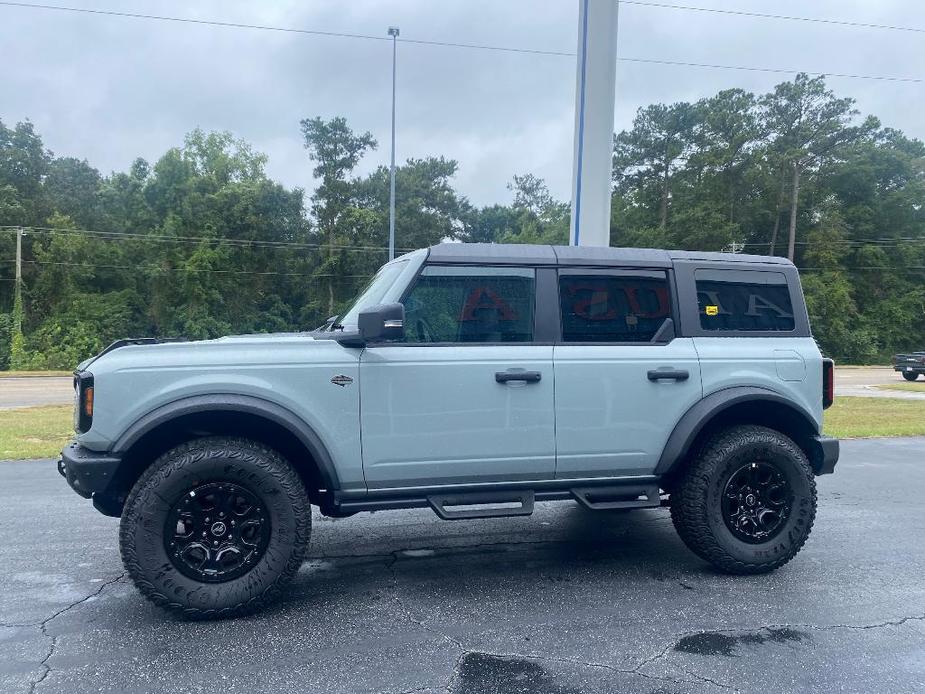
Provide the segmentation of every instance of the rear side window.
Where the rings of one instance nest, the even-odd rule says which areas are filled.
[[[566,342],[650,342],[670,314],[668,281],[664,272],[623,271],[610,273],[568,274],[560,275],[559,281],[562,339]]]
[[[481,343],[528,342],[533,341],[535,281],[535,270],[526,268],[460,267],[426,266],[405,300],[405,341],[412,343]]]
[[[712,270],[700,269],[695,271],[695,278],[701,328],[711,331],[793,331],[795,327],[793,308],[785,274],[777,272],[738,270]]]

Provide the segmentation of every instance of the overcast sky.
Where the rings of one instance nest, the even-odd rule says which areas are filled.
[[[387,41],[312,36],[0,6],[0,117],[7,125],[30,118],[54,153],[84,158],[105,173],[126,169],[136,155],[154,160],[192,129],[228,130],[269,155],[269,175],[288,185],[312,190],[311,164],[302,146],[299,119],[344,115],[355,130],[371,130],[380,147],[364,160],[363,172],[388,162],[391,48]],[[569,198],[575,79],[574,58],[399,44],[397,159],[440,154],[460,161],[456,188],[478,205],[511,200],[505,185],[515,173],[533,173],[547,180],[555,196]],[[402,38],[487,44],[575,52],[578,0],[393,0],[163,1],[61,0],[69,6],[385,36],[389,24],[400,25]],[[621,56],[831,72],[925,78],[925,34],[762,19],[625,5],[620,10],[618,51]],[[696,99],[732,86],[763,93],[788,76],[739,71],[622,63],[618,63],[615,129],[628,127],[637,108],[651,103]],[[679,4],[828,18],[925,28],[925,3],[914,0],[733,0],[679,0]],[[859,109],[915,137],[925,138],[925,83],[900,83],[832,77],[828,83],[838,94],[856,97]]]

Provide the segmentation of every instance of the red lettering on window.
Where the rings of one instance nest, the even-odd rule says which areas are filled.
[[[668,316],[668,291],[666,286],[660,285],[653,289],[645,288],[654,292],[658,300],[658,307],[655,311],[647,313],[643,311],[638,299],[637,293],[641,287],[631,285],[623,288],[624,293],[626,296],[630,307],[631,313],[644,318],[654,318]]]
[[[590,321],[602,321],[613,320],[622,315],[610,294],[611,283],[600,281],[587,281],[566,286],[572,301],[571,313],[580,318]],[[621,283],[620,286],[614,286],[612,290],[622,292],[626,299],[627,315],[643,318],[655,318],[667,316],[669,312],[669,301],[668,288],[663,284],[653,287],[642,286]],[[645,291],[652,292],[657,297],[658,305],[654,311],[645,312],[640,301],[640,293]]]
[[[503,321],[513,321],[517,320],[516,314],[512,308],[492,290],[486,287],[476,287],[470,293],[461,312],[460,321],[472,321],[480,319],[476,312],[483,310],[497,311],[497,319]]]
[[[586,320],[593,321],[613,320],[617,315],[616,308],[607,309],[609,303],[606,283],[599,283],[585,282],[568,286],[568,293],[574,298],[580,292],[589,292],[590,296],[575,299],[572,305],[572,312],[577,316]]]

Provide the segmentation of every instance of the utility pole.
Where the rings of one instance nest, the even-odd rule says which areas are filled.
[[[21,333],[22,327],[22,238],[24,231],[22,227],[17,228],[16,247],[16,265],[15,284],[14,311],[13,320],[14,318],[13,334],[17,334]]]
[[[388,35],[392,37],[393,48],[392,73],[392,95],[391,118],[391,151],[390,174],[390,198],[389,221],[389,261],[395,258],[395,202],[396,194],[395,171],[395,141],[396,119],[396,95],[397,41],[400,31],[398,26],[389,26]]]

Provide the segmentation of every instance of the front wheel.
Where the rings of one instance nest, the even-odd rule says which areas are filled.
[[[913,381],[917,380],[919,374],[916,372],[903,372],[902,374],[905,380],[909,381]]]
[[[670,499],[672,520],[683,541],[696,554],[726,572],[738,574],[762,573],[774,570],[791,560],[805,543],[814,522],[817,501],[814,476],[803,451],[789,438],[779,432],[761,426],[735,426],[718,433],[706,443],[684,473]]]
[[[311,509],[303,483],[291,465],[273,450],[247,439],[213,437],[194,440],[163,454],[137,481],[126,502],[120,525],[120,549],[126,569],[140,591],[155,604],[191,617],[233,616],[258,609],[274,597],[300,567],[310,537]]]

